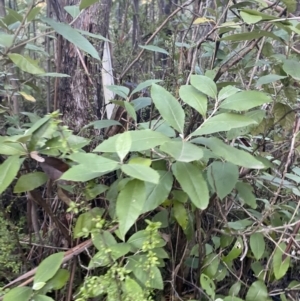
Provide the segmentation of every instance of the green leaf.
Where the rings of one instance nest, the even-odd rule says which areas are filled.
[[[248,205],[252,208],[254,209],[257,207],[256,198],[254,194],[253,193],[253,189],[251,185],[247,183],[242,182],[238,182],[236,185],[236,188],[238,192],[239,196],[239,197],[244,203]]]
[[[203,264],[203,273],[212,279],[213,279],[216,274],[217,273],[220,261],[219,255],[215,253],[211,253],[205,257]]]
[[[241,10],[240,14],[245,23],[250,24],[254,24],[262,20],[262,17],[260,16],[255,15],[242,11]]]
[[[155,266],[150,266],[149,268],[145,269],[141,268],[140,266],[140,262],[145,262],[147,259],[145,255],[133,255],[135,256],[130,256],[128,259],[128,263],[126,267],[128,269],[132,271],[134,275],[139,281],[139,283],[143,284],[147,283],[147,287],[150,288],[162,290],[163,288],[163,280],[159,269]]]
[[[282,79],[286,78],[286,76],[282,76],[274,74],[267,74],[269,75],[262,76],[258,79],[256,83],[256,87],[259,86],[266,84],[272,83],[276,81],[278,81]]]
[[[198,160],[202,158],[203,156],[203,152],[200,148],[196,146],[191,143],[184,141],[171,141],[163,144],[160,148],[160,150],[168,154],[173,158],[178,161],[183,162],[189,162]]]
[[[23,192],[30,191],[46,183],[48,178],[45,173],[41,172],[34,172],[32,173],[26,174],[21,176],[18,180],[14,188],[14,193],[19,193]]]
[[[210,134],[218,132],[228,131],[234,128],[238,128],[258,123],[254,120],[246,116],[238,114],[228,113],[222,113],[208,119],[202,123],[202,125],[191,134],[191,136],[202,135]]]
[[[65,78],[70,77],[70,75],[61,73],[51,72],[49,73],[45,73],[36,75],[39,77],[50,77]]]
[[[204,118],[206,117],[207,107],[207,97],[202,93],[197,90],[197,89],[190,85],[184,85],[180,87],[179,94],[182,100],[201,114]]]
[[[0,150],[0,154],[9,156],[16,155],[20,156],[23,155],[23,156],[26,155],[26,150],[19,144],[21,143],[15,143],[8,141],[4,141],[6,140],[5,138],[0,136],[0,146],[1,144]]]
[[[90,32],[78,29],[76,29],[76,31],[83,35],[94,38],[95,39],[97,39],[103,41],[111,42],[110,40],[106,38],[99,34],[94,34]]]
[[[233,95],[240,91],[241,90],[233,86],[229,85],[224,87],[223,87],[220,91],[218,95],[218,100],[220,101]]]
[[[92,234],[92,240],[95,247],[99,250],[109,248],[114,245],[118,243],[117,242],[112,234],[108,231],[101,231],[103,232],[99,233]]]
[[[186,230],[188,223],[188,217],[187,212],[183,204],[177,201],[173,201],[173,206],[172,211],[176,220],[183,230]]]
[[[75,161],[81,163],[78,165],[74,165],[69,169],[65,172],[63,174],[60,179],[68,180],[73,181],[83,181],[81,182],[87,181],[119,168],[119,163],[115,161],[95,154],[87,153],[75,153],[71,155],[70,154],[69,158]]]
[[[162,82],[162,80],[150,79],[148,80],[147,80],[139,84],[138,85],[130,94],[130,96],[131,96],[140,91],[152,85],[153,84],[157,83]],[[151,102],[150,103],[151,105]]]
[[[167,55],[169,55],[168,51],[167,51],[164,49],[154,45],[139,45],[139,47],[144,49],[147,50],[155,52],[163,53]]]
[[[242,254],[243,248],[243,242],[241,238],[239,236],[238,238],[234,245],[228,254],[222,258],[222,262],[223,261],[227,264],[231,263],[232,261],[236,259]]]
[[[5,189],[9,186],[16,176],[18,172],[23,161],[22,159],[21,159],[17,156],[9,156],[0,166],[0,195],[2,194]]]
[[[32,300],[37,301],[53,301],[55,300],[50,297],[45,295],[42,295],[38,294],[37,296],[36,294]]]
[[[150,120],[149,122],[139,123],[139,128],[144,129],[150,129],[150,127],[153,131],[161,133],[166,136],[171,138],[172,137],[176,137],[176,134],[174,129],[167,124],[164,120],[160,120],[152,119],[150,123]]]
[[[286,248],[286,244],[282,242],[276,248],[273,258],[273,266],[272,264],[274,274],[276,279],[278,280],[285,276],[290,264],[290,261],[291,257],[289,256],[287,256],[283,262],[282,257]]]
[[[126,111],[131,118],[136,122],[137,120],[137,115],[135,111],[134,106],[130,103],[126,101],[125,100],[124,104]]]
[[[45,283],[55,275],[59,269],[61,264],[62,264],[64,256],[64,252],[60,252],[51,255],[42,261],[39,265],[37,269],[36,273],[34,277],[34,285],[38,283],[45,282]]]
[[[58,290],[64,287],[69,279],[70,275],[70,273],[68,270],[64,269],[59,269],[55,275],[48,281],[47,282],[44,288],[43,288],[45,291]]]
[[[10,35],[2,32],[0,34],[0,46],[9,48],[8,47],[12,46],[12,45],[14,41],[14,35]]]
[[[162,87],[153,83],[151,90],[151,96],[156,107],[164,120],[180,133],[183,134],[185,114],[181,106],[177,100],[167,91]]]
[[[222,199],[226,196],[232,191],[236,184],[238,180],[239,176],[239,171],[237,166],[231,163],[227,162],[220,162],[216,161],[209,165],[207,173],[208,182],[217,194],[218,195],[220,199]]]
[[[225,297],[223,301],[244,301],[244,300],[234,296],[229,296]]]
[[[142,248],[143,244],[150,239],[149,231],[143,230],[142,230],[135,233],[129,238],[127,242],[130,243],[132,247],[134,252]],[[166,245],[166,243],[157,232],[155,235],[156,243],[156,247],[162,247]]]
[[[4,296],[3,301],[29,301],[32,294],[32,289],[29,287],[16,287],[12,289]]]
[[[37,7],[39,6],[32,8],[27,17],[27,22],[30,22],[36,18],[36,17],[39,13],[42,7]]]
[[[257,260],[261,259],[264,253],[265,249],[265,244],[264,237],[262,233],[253,233],[250,237],[250,245],[251,251],[252,251],[254,256]]]
[[[201,287],[206,293],[209,296],[214,300],[215,298],[215,293],[216,287],[213,281],[206,275],[202,273],[200,277],[200,281]]]
[[[150,149],[162,144],[170,140],[169,138],[162,134],[161,133],[150,130],[134,130],[136,131],[131,131],[129,132],[131,137],[131,146],[130,151],[141,151]],[[119,136],[124,135],[124,133],[122,133],[109,138],[110,139],[106,140],[99,145],[94,150],[94,152],[116,152],[116,150],[115,143]]]
[[[217,95],[217,87],[214,81],[208,77],[201,75],[192,75],[191,78],[191,85],[198,90],[206,95],[207,95],[215,99],[216,99]]]
[[[83,128],[87,128],[91,126],[95,127],[93,128],[96,129],[101,129],[116,125],[120,125],[121,127],[121,123],[119,121],[113,120],[96,120],[98,121],[94,121],[83,127]]]
[[[125,132],[124,134],[119,136],[116,141],[116,146],[115,144],[116,151],[119,157],[121,162],[123,162],[124,159],[129,152],[131,147],[131,136],[129,132]]]
[[[49,18],[41,18],[41,20],[51,26],[57,33],[61,35],[67,40],[75,45],[75,46],[89,54],[94,58],[100,61],[100,59],[99,55],[97,51],[91,43],[77,31],[70,26],[71,25],[56,22],[53,20]]]
[[[258,281],[253,282],[248,291],[246,297],[246,301],[267,301],[268,299],[268,293],[267,288],[263,281],[258,280]]]
[[[219,40],[232,41],[243,41],[257,39],[263,37],[269,37],[280,41],[280,38],[278,37],[274,34],[270,32],[262,30],[255,30],[251,32],[250,32],[235,34],[224,37]]]
[[[146,200],[143,209],[142,213],[154,210],[166,200],[172,188],[173,182],[173,177],[171,172],[165,171],[158,171],[160,178],[158,185],[147,182],[145,183],[146,187]]]
[[[89,6],[93,5],[93,4],[98,2],[98,0],[81,0],[79,7],[80,10],[82,10],[89,7]]]
[[[123,240],[124,240],[125,235],[131,227],[136,221],[138,217],[141,213],[146,199],[145,186],[143,182],[138,180],[133,180],[128,182],[125,186],[120,192],[117,199],[116,208],[116,214],[119,220],[119,224],[120,234]]]
[[[300,80],[300,63],[298,61],[294,60],[285,60],[283,65],[282,68],[286,73],[292,77],[297,80]]]
[[[116,85],[107,85],[106,88],[113,92],[117,95],[125,99],[127,99],[128,95],[130,91],[128,87]]]
[[[217,138],[212,137],[210,138],[198,138],[191,141],[203,144],[210,148],[214,154],[234,164],[247,168],[261,169],[265,167],[263,163],[258,160],[253,156],[246,151],[240,150],[226,144]]]
[[[229,295],[231,296],[235,296],[239,294],[241,287],[241,282],[238,282],[234,283],[231,287],[229,291]],[[229,298],[228,301],[230,300]],[[236,298],[238,299],[240,298]],[[234,301],[233,299],[232,301]],[[235,300],[237,301],[239,300]]]
[[[209,200],[209,194],[207,184],[204,178],[200,169],[196,166],[191,163],[176,162],[176,163],[172,165],[172,170],[178,182],[180,183],[182,190],[188,194],[193,204],[198,208],[203,210],[207,208]]]
[[[70,6],[65,6],[64,8],[72,17],[74,20],[80,13],[79,6],[77,5],[74,5]]]
[[[132,103],[133,104],[135,111],[137,111],[141,109],[151,105],[152,101],[150,97],[139,97],[139,98],[132,100],[131,104]]]
[[[272,100],[269,96],[262,92],[256,91],[243,91],[230,96],[224,100],[220,106],[220,108],[232,110],[237,111],[245,111],[261,105],[267,103],[271,102]]]
[[[45,73],[45,71],[41,68],[38,66],[38,62],[28,57],[25,57],[19,54],[15,53],[9,53],[8,56],[16,66],[20,68],[23,71],[35,75]]]
[[[142,181],[158,184],[160,179],[159,173],[153,169],[147,166],[145,166],[138,164],[126,164],[121,166],[121,169],[124,173],[133,178],[138,179]]]
[[[242,219],[244,220],[240,220],[233,222],[229,222],[226,224],[230,227],[229,228],[236,230],[243,230],[249,226],[253,224],[253,222],[251,220],[247,219]]]

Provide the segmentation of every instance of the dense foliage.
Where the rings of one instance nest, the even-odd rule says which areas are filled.
[[[285,10],[275,3],[229,2],[208,10],[210,17],[191,16],[184,11],[177,20],[188,33],[187,18],[194,28],[209,25],[210,30],[198,40],[188,35],[179,40],[180,32],[157,35],[163,27],[157,24],[157,31],[144,45],[133,51],[138,61],[144,56],[151,61],[152,55],[163,54],[160,58],[169,58],[170,66],[161,65],[163,71],[178,67],[177,71],[154,79],[150,72],[137,85],[119,84],[105,87],[114,94],[113,104],[124,111],[119,119],[108,119],[104,115],[75,132],[62,122],[62,112],[40,113],[45,109],[40,97],[46,91],[44,78],[66,78],[73,75],[45,72],[44,58],[50,55],[41,48],[40,37],[58,34],[84,53],[88,59],[101,60],[93,44],[96,40],[107,41],[104,37],[77,30],[70,25],[45,18],[42,6],[32,6],[27,12],[8,9],[0,24],[1,65],[10,67],[2,72],[2,85],[0,153],[0,279],[4,301],[97,300],[198,300],[239,301],[296,300],[300,284],[298,263],[299,199],[300,168],[298,167],[299,129],[297,85],[300,77],[297,42],[300,27],[290,13],[295,10],[295,1],[283,1]],[[96,1],[82,0],[79,5],[65,7],[66,11],[75,19]],[[121,46],[116,38],[120,70],[127,50],[131,43]],[[192,1],[187,1],[173,11],[174,15],[186,7],[190,13]],[[187,52],[194,63],[184,70],[182,63]],[[24,35],[33,23],[39,30],[32,37]],[[17,91],[11,81],[17,77],[21,85]],[[27,103],[38,99],[39,111]],[[136,76],[137,72],[124,67],[129,75]],[[27,112],[19,112],[19,107],[26,108]]]

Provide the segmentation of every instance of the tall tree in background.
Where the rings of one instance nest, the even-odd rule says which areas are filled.
[[[59,109],[63,116],[64,122],[71,128],[78,131],[85,125],[99,116],[102,105],[101,88],[101,63],[86,55],[72,44],[59,36],[55,48],[56,57],[55,61],[56,67],[56,72],[59,72],[71,75],[71,78],[57,79],[55,85],[54,101],[53,103],[54,109]],[[87,31],[93,34],[99,34],[106,38],[108,34],[110,15],[112,0],[101,0],[84,11],[71,26],[81,30]],[[49,0],[53,13],[59,21],[69,23],[72,21],[70,16],[65,12],[64,7],[69,5],[73,5],[72,1],[63,1]],[[103,41],[95,38],[91,42],[99,53],[100,58],[102,57],[103,47]]]

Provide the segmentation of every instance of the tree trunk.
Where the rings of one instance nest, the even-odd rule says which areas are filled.
[[[57,85],[54,100],[54,108],[58,108],[63,115],[63,122],[76,132],[80,131],[82,127],[99,118],[101,114],[101,108],[103,107],[102,94],[101,71],[101,62],[94,59],[88,56],[69,42],[59,37],[58,41],[56,44],[57,66],[56,71],[70,75],[72,78],[62,78]],[[73,27],[82,30],[95,34],[100,34],[105,37],[108,36],[110,9],[111,11],[112,0],[102,0],[89,7],[72,25]],[[65,0],[59,0],[59,5],[56,5],[55,0],[52,0],[52,6],[58,19],[69,24],[71,20],[69,15],[62,13],[64,6],[74,4],[72,3],[63,3]],[[102,57],[103,41],[92,38],[90,41],[99,53],[100,58]]]

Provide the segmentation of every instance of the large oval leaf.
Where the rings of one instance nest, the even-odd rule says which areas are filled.
[[[183,133],[185,114],[181,106],[177,100],[167,91],[162,87],[156,84],[153,84],[151,90],[151,96],[156,107],[161,115],[165,121],[180,133]]]
[[[192,75],[191,78],[191,82],[192,86],[201,92],[213,98],[216,98],[217,94],[217,87],[215,83],[211,78],[201,75]]]
[[[159,182],[160,177],[158,172],[151,168],[150,167],[138,164],[124,164],[126,165],[122,165],[121,170],[126,174],[131,177],[147,182],[158,184]]]
[[[131,131],[130,130],[129,134],[131,138],[131,144],[130,151],[141,151],[150,149],[162,144],[170,140],[170,139],[161,133],[155,131],[149,130]],[[123,134],[119,134],[109,138],[103,142],[94,149],[94,152],[117,152],[116,147],[116,142],[119,136],[126,134],[124,132]]]
[[[180,87],[179,94],[182,100],[196,110],[205,118],[207,110],[207,97],[202,93],[197,90],[197,89],[190,85],[184,85]]]
[[[32,289],[29,287],[15,287],[6,294],[5,295],[3,299],[3,301],[28,301],[30,298],[32,294]]]
[[[257,124],[258,123],[254,120],[246,116],[238,114],[228,113],[222,113],[206,120],[203,123],[198,129],[191,134],[191,136],[210,134],[218,132],[227,131],[228,131],[234,128],[238,128],[246,126],[253,124]]]
[[[203,210],[207,208],[209,200],[209,194],[207,184],[202,174],[201,170],[191,163],[176,162],[176,163],[172,165],[172,169],[175,176],[181,186],[182,190],[186,192],[189,196],[193,204],[198,208]]]
[[[210,138],[198,138],[191,141],[205,145],[211,149],[214,154],[234,164],[247,168],[251,168],[260,169],[265,168],[265,166],[262,162],[258,160],[253,156],[245,151],[237,149],[233,147],[226,144],[217,138],[212,137]]]
[[[238,180],[239,176],[239,171],[237,166],[231,163],[227,162],[213,162],[208,168],[207,175],[208,181],[210,185],[215,191],[219,197],[221,199],[222,199],[226,196],[232,191],[236,184]]]
[[[19,193],[23,192],[30,191],[46,183],[46,182],[48,178],[45,173],[41,172],[35,172],[27,174],[21,176],[18,180],[14,188],[14,193]]]
[[[273,258],[273,272],[277,280],[285,276],[290,264],[290,256],[287,256],[284,261],[282,259],[284,252],[286,249],[286,244],[282,242],[276,248]]]
[[[23,160],[21,159],[17,156],[12,156],[8,158],[0,165],[0,194],[9,186],[14,179],[18,172]]]
[[[261,259],[262,256],[265,250],[265,244],[264,237],[262,233],[253,233],[250,237],[250,245],[251,251],[252,251],[254,256],[257,260]]]
[[[131,227],[136,221],[138,217],[142,212],[146,198],[145,187],[144,182],[134,179],[136,180],[129,181],[120,192],[117,199],[116,208],[116,214],[118,218],[119,222],[119,228],[120,234],[122,239],[124,239],[125,235]]]
[[[51,255],[42,261],[39,265],[37,269],[37,271],[34,277],[34,286],[40,283],[45,283],[55,275],[59,269],[64,257],[64,252],[60,252]]]
[[[202,158],[203,156],[203,152],[200,148],[196,146],[191,143],[184,141],[171,141],[163,144],[160,148],[162,151],[170,155],[176,160],[182,162],[189,162],[198,160]]]
[[[246,301],[267,301],[268,299],[268,293],[266,285],[262,281],[258,280],[253,283],[252,284],[249,289],[246,296]]]
[[[243,111],[248,110],[261,105],[267,103],[271,102],[272,100],[269,96],[262,92],[258,91],[243,91],[238,93],[237,93],[228,97],[228,98],[224,100],[220,107],[221,108],[237,111]]]

